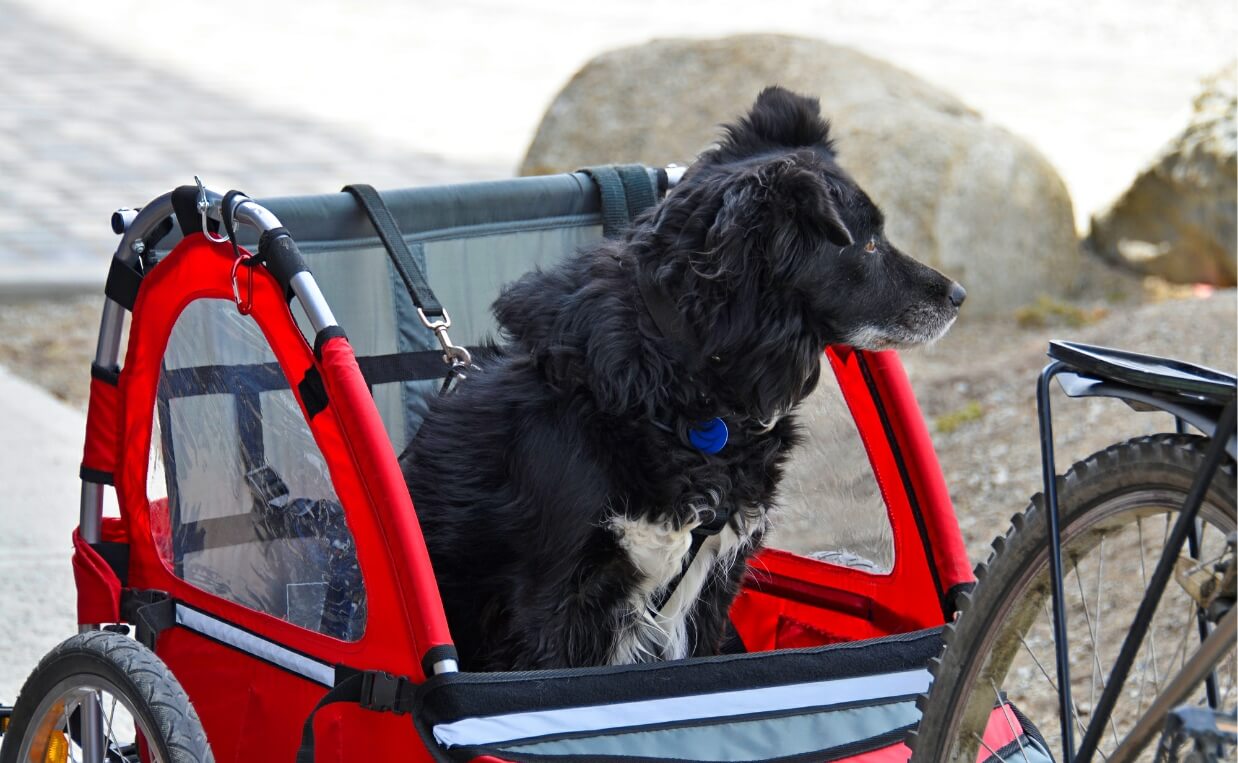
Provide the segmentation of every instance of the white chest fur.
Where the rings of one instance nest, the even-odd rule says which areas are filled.
[[[625,664],[687,657],[689,649],[687,626],[698,598],[711,575],[725,575],[740,553],[751,544],[759,522],[741,522],[739,533],[730,524],[704,541],[688,569],[660,608],[655,608],[655,603],[680,573],[692,543],[692,525],[677,528],[668,522],[656,523],[647,520],[616,517],[609,522],[609,527],[641,576],[628,603],[631,610],[616,638],[611,654],[611,664]]]

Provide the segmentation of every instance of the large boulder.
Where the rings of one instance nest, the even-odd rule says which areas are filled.
[[[1238,85],[1233,64],[1205,80],[1203,90],[1194,101],[1193,117],[1185,130],[1165,146],[1149,167],[1139,174],[1131,187],[1106,211],[1093,219],[1087,245],[1104,257],[1133,267],[1138,271],[1183,283],[1201,282],[1233,287],[1238,281],[1235,262],[1238,255],[1238,206],[1236,149],[1238,138],[1235,115],[1238,108]]]
[[[965,315],[1003,314],[1044,294],[1063,296],[1071,290],[1080,255],[1068,189],[1048,162],[1025,141],[986,121],[953,96],[897,68],[850,49],[816,40],[774,35],[747,35],[715,40],[663,40],[604,54],[587,63],[557,96],[544,117],[520,170],[522,174],[553,173],[605,162],[686,163],[718,137],[718,125],[745,112],[763,86],[777,84],[820,98],[824,114],[832,120],[841,163],[886,211],[888,236],[905,251],[959,279],[969,290]]]

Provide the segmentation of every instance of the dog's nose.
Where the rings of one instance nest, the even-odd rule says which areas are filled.
[[[948,298],[955,307],[960,307],[963,303],[966,297],[966,291],[958,282],[953,282],[948,293]]]

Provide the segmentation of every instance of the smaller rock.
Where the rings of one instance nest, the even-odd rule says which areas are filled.
[[[1205,79],[1203,91],[1194,101],[1194,113],[1186,130],[1166,146],[1152,165],[1141,173],[1130,188],[1107,211],[1093,219],[1087,245],[1103,257],[1124,264],[1142,273],[1181,283],[1206,283],[1228,287],[1238,283],[1238,194],[1236,190],[1238,133],[1235,118],[1238,96],[1234,64]]]

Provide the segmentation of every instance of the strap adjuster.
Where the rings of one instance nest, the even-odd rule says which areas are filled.
[[[407,702],[411,689],[411,684],[406,678],[381,671],[367,671],[362,674],[359,703],[362,708],[379,712],[391,712],[398,715],[407,712]]]

